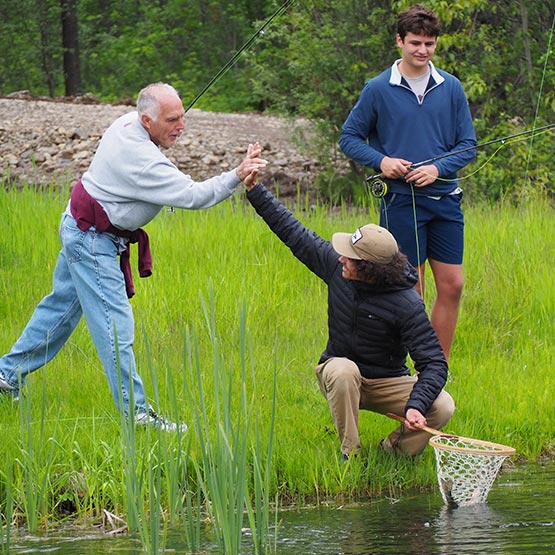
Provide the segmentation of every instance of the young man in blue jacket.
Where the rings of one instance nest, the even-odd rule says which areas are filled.
[[[381,444],[384,450],[414,456],[424,450],[431,436],[418,427],[424,425],[440,428],[450,420],[455,408],[452,397],[443,389],[448,375],[448,367],[443,351],[427,315],[422,299],[414,287],[417,277],[414,269],[400,251],[394,238],[385,228],[372,224],[362,226],[353,233],[336,233],[330,242],[308,229],[260,183],[255,184],[256,170],[246,178],[247,198],[272,231],[292,252],[296,257],[328,286],[328,341],[315,369],[322,393],[326,398],[341,441],[341,452],[345,460],[361,448],[358,425],[359,410],[363,409],[382,414],[393,413],[405,417],[406,423],[396,428]],[[408,354],[413,361],[417,373],[412,376],[406,362]]]
[[[419,273],[418,291],[424,295],[424,266],[428,259],[438,294],[431,313],[431,320],[447,358],[449,358],[457,321],[463,284],[462,266],[464,238],[464,219],[461,207],[462,191],[458,185],[457,172],[471,161],[475,154],[476,139],[467,99],[459,80],[449,73],[435,68],[431,61],[437,45],[440,23],[434,12],[417,4],[401,13],[398,19],[396,42],[402,55],[391,67],[366,83],[357,102],[343,125],[339,144],[344,153],[357,163],[379,172],[386,181],[388,191],[381,203],[380,224],[390,230]]]

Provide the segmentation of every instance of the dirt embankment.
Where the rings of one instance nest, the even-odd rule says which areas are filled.
[[[99,103],[89,96],[57,100],[37,99],[24,92],[0,99],[0,178],[15,186],[23,184],[39,185],[66,180],[73,182],[87,169],[103,131],[119,116],[135,108],[129,102],[116,105]],[[279,183],[280,195],[296,194],[298,183],[305,186],[318,171],[317,162],[304,154],[292,139],[295,125],[307,126],[306,122],[292,123],[277,117],[258,114],[234,114],[205,112],[193,108],[186,113],[186,128],[178,143],[164,152],[180,169],[197,180],[202,180],[237,166],[243,158],[248,144],[257,141],[265,148],[264,156],[270,163],[262,178],[268,184],[275,180]]]

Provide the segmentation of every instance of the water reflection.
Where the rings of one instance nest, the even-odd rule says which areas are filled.
[[[500,533],[503,522],[503,516],[490,506],[482,504],[478,505],[449,509],[443,507],[433,524],[435,540],[438,548],[436,552],[447,555],[455,555],[461,553],[507,553],[507,548],[510,541],[509,537]]]
[[[285,514],[279,534],[279,555],[287,555],[295,553],[327,555],[455,555],[472,554],[551,555],[555,553],[555,467],[534,465],[502,474],[495,483],[486,504],[450,509],[444,505],[439,493],[404,498],[396,502],[384,500],[361,506],[330,510],[301,511],[291,515]]]
[[[277,554],[282,555],[466,555],[473,554],[534,555],[555,554],[555,466],[532,465],[513,472],[506,472],[497,479],[486,504],[450,509],[444,505],[439,491],[392,500],[382,499],[354,506],[284,511],[281,515],[281,524],[277,534]],[[139,543],[126,537],[113,538],[100,535],[85,535],[73,533],[55,538],[12,538],[11,554],[54,552],[58,555],[96,555],[100,553],[118,555],[137,555],[144,553]],[[165,554],[189,555],[182,532],[175,530],[167,537]],[[220,555],[219,549],[212,544],[203,546],[203,555]],[[243,555],[250,555],[252,550],[248,536],[244,540]]]
[[[332,510],[308,511],[302,514],[284,515],[283,524],[279,532],[279,555],[298,553],[309,555],[436,555],[492,554],[529,555],[555,554],[555,467],[534,465],[500,475],[488,497],[488,503],[452,509],[445,507],[438,492],[406,498],[394,503],[385,500],[363,506]]]

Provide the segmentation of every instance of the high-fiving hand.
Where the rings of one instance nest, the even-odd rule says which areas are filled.
[[[265,159],[261,158],[262,147],[257,143],[249,144],[246,157],[236,169],[237,177],[242,181],[244,181],[248,189],[252,188],[256,182],[256,177],[259,171],[267,166],[268,163]]]

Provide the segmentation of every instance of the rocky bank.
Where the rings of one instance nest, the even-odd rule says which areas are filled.
[[[100,103],[87,96],[70,99],[49,100],[30,97],[28,93],[20,92],[0,99],[0,178],[13,187],[28,184],[35,186],[77,180],[88,167],[103,132],[117,117],[135,108],[131,102],[114,105]],[[237,166],[243,158],[248,144],[257,141],[265,148],[264,156],[270,163],[263,177],[265,182],[278,181],[282,196],[296,193],[298,184],[307,184],[318,170],[317,162],[303,153],[292,139],[296,127],[308,128],[308,123],[301,121],[291,123],[281,118],[258,114],[235,114],[206,112],[192,108],[186,115],[186,128],[178,143],[164,152],[180,169],[199,181]]]

